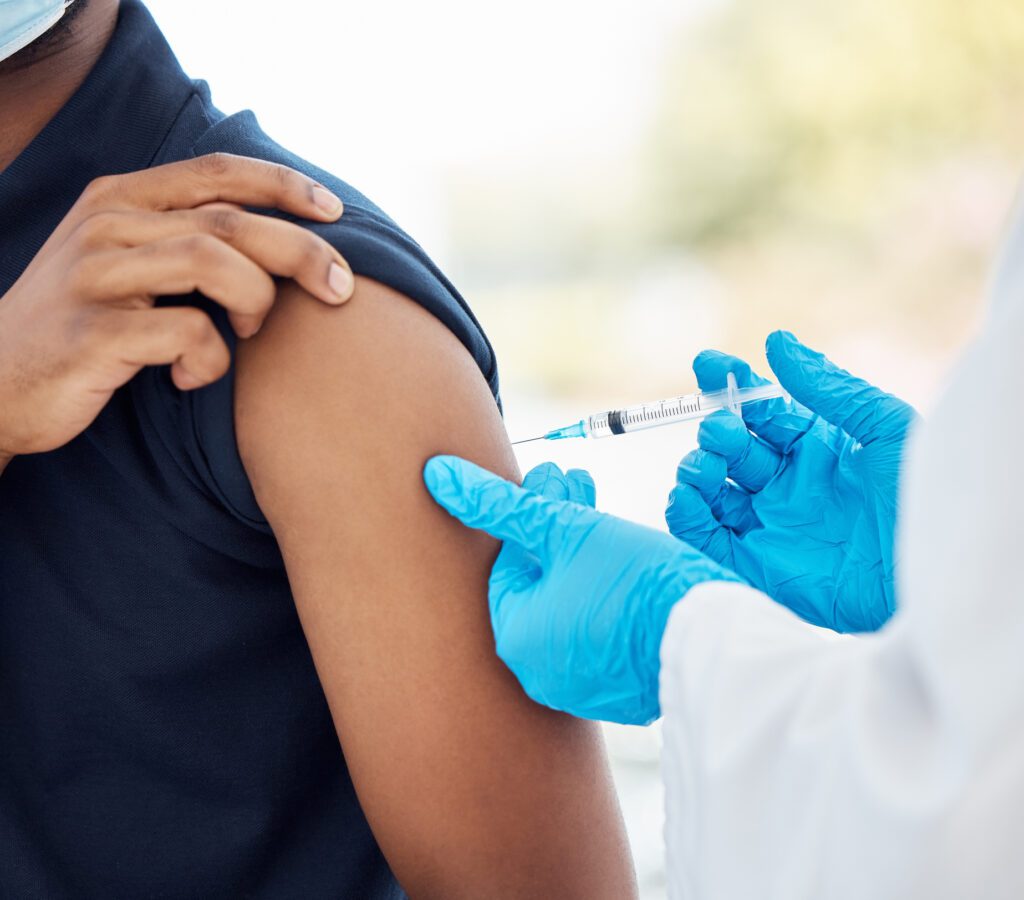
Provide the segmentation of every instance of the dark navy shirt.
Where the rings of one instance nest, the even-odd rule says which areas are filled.
[[[232,418],[232,373],[197,392],[179,392],[164,366],[146,368],[119,391],[87,431],[54,452],[16,457],[0,477],[0,896],[7,898],[403,897],[359,807],[292,599],[279,548],[252,492],[237,452]],[[123,0],[115,36],[85,83],[28,148],[0,176],[0,301],[93,177],[138,170],[219,150],[286,163],[312,175],[343,197],[347,210],[337,224],[312,226],[346,256],[355,272],[382,281],[423,305],[449,327],[470,350],[497,398],[497,378],[492,351],[465,303],[415,242],[356,190],[287,152],[264,135],[251,112],[226,117],[212,105],[207,86],[186,78],[147,10],[136,0]],[[236,340],[222,309],[199,295],[159,300],[206,308],[232,350]]]

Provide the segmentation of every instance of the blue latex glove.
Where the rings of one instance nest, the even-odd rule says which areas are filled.
[[[549,496],[520,487],[454,456],[431,458],[424,472],[425,484],[439,504],[469,527],[481,529],[505,542],[489,577],[489,604],[498,655],[518,678],[528,695],[538,702],[580,717],[632,724],[647,724],[661,715],[658,696],[661,642],[671,609],[694,585],[710,580],[741,580],[713,561],[669,535],[591,509],[594,485],[586,473],[575,471],[564,477],[551,463],[533,470],[524,482]]]
[[[900,468],[907,431],[917,416],[911,406],[840,369],[787,332],[775,332],[767,340],[767,357],[778,381],[797,402],[771,400],[744,406],[742,419],[726,411],[703,421],[698,438],[700,449],[683,458],[665,515],[671,532],[742,576],[807,620],[845,633],[877,630],[894,612],[894,537]],[[713,351],[704,351],[693,364],[701,390],[723,389],[728,371],[735,373],[739,387],[765,383],[744,361]]]

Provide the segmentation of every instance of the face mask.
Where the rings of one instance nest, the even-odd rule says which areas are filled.
[[[9,58],[55,26],[75,0],[0,0],[0,62]]]

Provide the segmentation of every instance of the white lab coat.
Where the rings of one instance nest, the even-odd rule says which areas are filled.
[[[965,355],[940,405],[910,440],[900,527],[899,612],[880,633],[868,637],[839,636],[807,624],[754,589],[726,583],[699,585],[674,609],[662,644],[663,772],[666,784],[669,896],[674,900],[804,900],[915,898],[1024,898],[1024,473],[1024,220],[1017,222],[993,286],[992,311],[982,335]]]

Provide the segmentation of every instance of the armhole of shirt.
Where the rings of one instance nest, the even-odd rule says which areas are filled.
[[[301,223],[339,249],[357,275],[376,280],[417,302],[449,328],[472,354],[497,403],[501,407],[497,367],[493,351],[479,323],[458,292],[418,244],[358,192],[267,141],[250,148],[245,143],[263,135],[249,112],[213,124],[207,111],[208,95],[194,94],[178,118],[188,120],[159,152],[153,164],[219,151],[257,156],[270,149],[279,162],[294,165],[341,193],[347,208],[337,223]],[[170,379],[170,366],[157,367],[155,375],[165,412],[169,413],[189,462],[192,478],[245,525],[269,535],[273,533],[256,499],[238,450],[234,421],[234,357],[238,339],[223,308],[198,293],[185,297],[158,298],[158,305],[196,305],[209,315],[233,355],[229,371],[216,382],[192,391],[179,391]],[[266,212],[293,221],[288,215]]]

